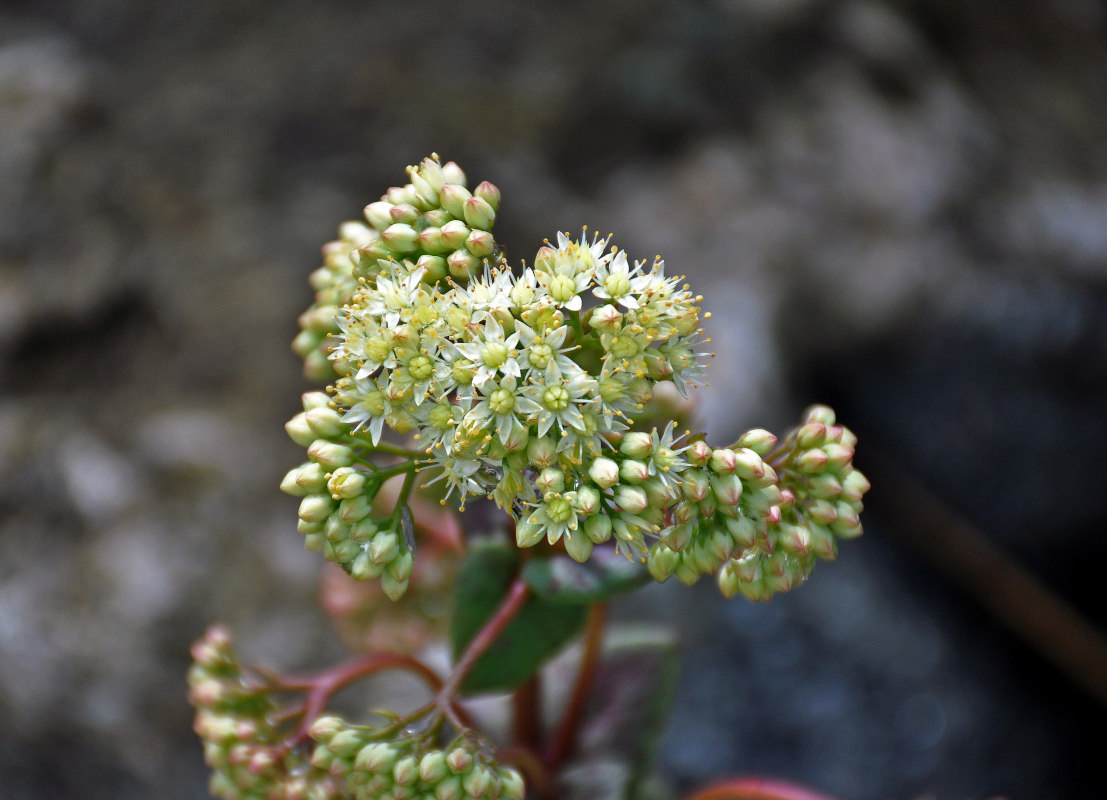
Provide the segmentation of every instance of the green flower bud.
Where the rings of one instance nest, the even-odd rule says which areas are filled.
[[[605,514],[597,514],[584,520],[583,527],[586,534],[590,540],[597,544],[602,544],[610,539],[612,531],[612,520]]]
[[[501,781],[501,796],[502,800],[523,800],[525,793],[525,785],[522,776],[516,770],[509,768],[501,768],[499,772]]]
[[[397,579],[386,569],[381,575],[381,586],[382,590],[387,597],[394,602],[399,600],[406,591],[409,583],[409,579]]]
[[[426,227],[418,233],[419,246],[425,253],[439,255],[447,253],[452,249],[443,244],[441,230],[439,227]]]
[[[442,780],[435,786],[434,791],[437,800],[463,800],[464,796],[460,777],[452,776]]]
[[[682,523],[672,527],[665,532],[663,536],[664,544],[670,549],[677,552],[683,551],[690,543],[696,530],[695,526],[689,523]]]
[[[808,450],[820,447],[827,441],[827,427],[821,423],[817,422],[809,422],[799,428],[796,434],[796,444],[799,450]]]
[[[395,223],[383,230],[381,236],[385,243],[394,251],[400,253],[408,253],[416,251],[419,245],[419,235],[411,225],[403,223]]]
[[[793,461],[800,471],[809,474],[816,474],[822,472],[827,469],[828,463],[828,458],[825,452],[819,449],[814,449],[801,452]]]
[[[710,483],[710,474],[701,470],[692,469],[684,471],[681,476],[682,480],[681,488],[685,497],[694,502],[700,502],[706,498],[711,488]]]
[[[400,542],[396,534],[390,531],[380,531],[372,540],[369,551],[370,559],[374,564],[382,566],[390,564],[400,553]]]
[[[648,500],[651,507],[659,509],[671,506],[680,498],[679,490],[674,486],[670,486],[654,475],[639,485],[646,491]]]
[[[691,443],[685,452],[686,457],[691,465],[697,467],[703,467],[707,465],[712,457],[713,451],[703,440],[698,440]]]
[[[620,469],[619,465],[613,460],[603,457],[599,457],[594,460],[589,467],[588,472],[589,477],[601,488],[606,489],[615,485],[619,481]]]
[[[766,475],[767,466],[761,457],[755,452],[748,448],[741,448],[734,451],[735,472],[745,481],[758,481]]]
[[[833,410],[826,406],[822,405],[814,405],[805,410],[804,416],[805,422],[818,422],[827,427],[834,425],[836,420]]]
[[[631,514],[637,514],[645,510],[649,506],[648,498],[645,491],[641,488],[637,486],[619,485],[615,490],[614,499],[615,503],[623,510]]]
[[[479,230],[473,230],[465,240],[465,248],[476,257],[486,257],[491,255],[495,249],[495,240],[490,232]]]
[[[561,470],[553,467],[548,467],[540,472],[535,481],[535,486],[542,494],[553,493],[559,493],[563,492],[565,487],[564,474]]]
[[[299,518],[306,522],[323,522],[331,513],[336,505],[328,495],[317,494],[304,497],[299,507],[298,514]]]
[[[312,492],[297,482],[301,467],[296,467],[288,472],[282,480],[280,486],[280,490],[290,495],[302,497]]]
[[[410,786],[415,783],[419,776],[419,762],[412,754],[399,759],[394,766],[392,771],[393,779],[398,786]]]
[[[756,544],[757,527],[753,520],[743,515],[739,515],[735,517],[724,517],[724,523],[737,549],[743,551],[752,547]]]
[[[822,451],[827,455],[827,468],[834,471],[839,471],[851,463],[854,453],[853,448],[839,444],[831,443],[823,446]]]
[[[285,424],[285,429],[290,438],[297,444],[304,447],[311,445],[318,437],[307,422],[306,413],[303,412],[296,415]]]
[[[598,513],[601,508],[601,496],[600,492],[596,487],[589,484],[586,484],[579,487],[576,492],[576,497],[574,501],[574,506],[580,514],[587,516]]]
[[[339,516],[343,522],[351,525],[371,515],[372,509],[370,497],[363,495],[353,498],[349,498],[341,500],[339,506]]]
[[[787,552],[803,555],[808,553],[810,546],[810,534],[806,526],[790,524],[782,524],[777,527],[777,544]]]
[[[413,571],[414,563],[414,555],[412,551],[405,549],[387,566],[387,572],[390,574],[398,581],[406,582],[410,577]]]
[[[496,213],[490,204],[482,198],[477,196],[472,196],[464,202],[463,215],[466,222],[470,227],[487,231],[491,229]]]
[[[474,195],[484,200],[494,211],[498,211],[501,199],[501,192],[495,185],[487,181],[483,181],[474,188]]]
[[[389,212],[389,214],[393,223],[405,224],[414,226],[414,224],[420,215],[419,210],[409,203],[403,203],[392,206]]]
[[[649,476],[648,466],[640,461],[629,458],[621,462],[619,469],[619,475],[621,480],[626,483],[633,484],[639,484],[645,481]]]
[[[719,503],[732,507],[737,506],[742,496],[742,483],[737,474],[711,476],[710,483],[715,496]]]
[[[819,558],[826,560],[833,560],[837,558],[837,542],[833,533],[825,526],[817,524],[810,524],[808,528],[810,539],[809,549]]]
[[[368,516],[357,521],[350,526],[349,537],[354,541],[360,544],[368,543],[375,535],[378,530],[378,523],[371,517]]]
[[[808,489],[808,493],[813,497],[821,499],[834,499],[843,494],[843,484],[832,474],[828,473],[824,473],[809,477],[806,482]]]
[[[594,544],[586,533],[578,530],[575,534],[569,533],[562,537],[566,551],[571,558],[580,563],[586,562],[593,550]]]
[[[481,264],[480,259],[473,255],[463,248],[459,248],[451,253],[446,259],[447,264],[450,274],[456,278],[465,280],[474,274],[479,268]]]
[[[647,557],[647,569],[655,580],[663,582],[674,574],[681,561],[680,554],[661,542],[657,542],[651,548]]]
[[[728,448],[719,448],[712,451],[709,461],[710,470],[718,474],[732,474],[737,468],[737,459],[734,451]]]
[[[844,501],[851,503],[860,503],[865,493],[869,491],[871,485],[867,478],[858,470],[851,470],[841,481],[841,496]]]
[[[347,467],[354,463],[355,457],[353,449],[345,445],[338,444],[322,439],[316,439],[308,448],[307,453],[309,458],[329,470],[334,470],[341,467]]]
[[[545,536],[545,530],[540,524],[530,522],[526,520],[519,520],[516,524],[516,537],[517,545],[521,548],[525,548],[530,547],[538,543]]]
[[[777,437],[769,431],[762,429],[752,429],[742,434],[734,445],[735,448],[748,448],[763,457],[772,450],[777,441]]]
[[[321,552],[324,548],[326,541],[323,533],[311,532],[306,532],[304,543],[305,550],[313,552]]]
[[[433,750],[422,757],[419,764],[419,775],[422,781],[432,784],[435,784],[444,778],[448,773],[448,769],[445,759],[445,754],[439,750]]]
[[[323,531],[327,541],[333,545],[349,538],[349,534],[350,530],[348,524],[342,520],[341,515],[337,513],[333,513],[328,516],[323,526]]]
[[[531,438],[527,448],[527,457],[530,464],[537,469],[544,469],[554,463],[557,459],[557,442],[550,436]]]
[[[390,213],[393,204],[386,201],[378,201],[369,204],[365,207],[363,212],[366,219],[376,230],[382,231],[394,223]]]
[[[445,224],[440,228],[442,245],[451,250],[457,250],[463,246],[471,231],[460,219],[456,219]]]
[[[441,206],[456,219],[460,220],[464,218],[464,209],[465,203],[472,195],[467,189],[460,185],[456,184],[445,184],[439,192]]]
[[[493,782],[493,774],[491,770],[482,764],[475,764],[469,773],[462,781],[462,785],[469,797],[474,798],[478,800],[486,795],[491,787]]]
[[[448,266],[446,260],[439,255],[432,255],[428,254],[420,257],[416,263],[416,266],[424,270],[423,282],[430,284],[435,283],[445,277],[448,273]],[[438,252],[446,252],[445,248]]]
[[[631,458],[638,459],[647,459],[653,454],[653,443],[651,435],[643,432],[631,431],[624,435],[619,448],[621,453]]]
[[[621,329],[623,316],[614,305],[603,305],[594,309],[588,317],[588,323],[592,329],[603,334],[611,334],[616,333]]]
[[[354,558],[350,566],[350,575],[355,579],[359,581],[367,581],[378,577],[383,573],[384,567],[373,563],[368,552],[362,549],[360,553]]]
[[[446,755],[446,762],[451,771],[455,774],[460,774],[467,773],[473,764],[473,758],[471,753],[466,749],[462,747],[455,747]]]
[[[392,744],[385,742],[377,742],[366,745],[358,752],[354,764],[356,770],[377,774],[390,773],[399,758],[399,752]]]

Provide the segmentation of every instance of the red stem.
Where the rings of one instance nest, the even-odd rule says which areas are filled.
[[[387,669],[404,669],[419,675],[434,692],[440,691],[443,684],[439,676],[422,662],[410,656],[386,653],[369,655],[349,661],[336,667],[314,675],[277,679],[274,688],[283,691],[306,691],[307,695],[304,702],[301,722],[287,742],[287,746],[291,747],[305,740],[312,725],[325,709],[331,697],[346,686],[362,678]]]
[[[478,660],[482,656],[519,612],[522,608],[529,595],[529,590],[521,578],[515,577],[503,602],[469,644],[448,678],[437,694],[437,704],[455,726],[467,727],[458,723],[453,707],[453,701],[460,689],[462,683]]]
[[[606,616],[606,606],[600,602],[590,608],[580,668],[567,709],[553,740],[546,754],[546,762],[551,765],[557,765],[573,748],[582,712],[590,691],[600,656]]]
[[[684,800],[835,800],[832,796],[822,794],[798,785],[767,778],[745,777],[721,781],[707,786],[684,798]]]
[[[516,744],[533,750],[537,749],[541,728],[541,711],[540,707],[541,687],[538,673],[516,690],[513,697],[513,732],[512,741]]]

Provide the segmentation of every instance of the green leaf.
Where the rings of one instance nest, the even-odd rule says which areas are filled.
[[[613,597],[633,591],[650,581],[650,575],[644,566],[616,553],[613,548],[596,548],[586,562],[580,564],[564,554],[531,560],[523,569],[522,577],[533,592],[542,597],[555,602],[567,604],[592,604],[605,601]]]
[[[531,594],[515,618],[476,663],[462,685],[462,691],[468,694],[511,690],[529,680],[554,654],[580,632],[588,612],[584,606],[559,604]],[[451,640],[455,662],[502,603],[518,568],[518,549],[498,543],[476,545],[461,565],[455,589],[455,611],[451,629]]]
[[[569,764],[603,759],[628,765],[628,796],[634,796],[642,779],[647,775],[676,694],[679,660],[676,637],[668,631],[651,628],[626,626],[608,631],[603,652],[584,707],[576,742],[576,757]]]

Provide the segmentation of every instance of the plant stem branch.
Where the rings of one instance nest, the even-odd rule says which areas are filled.
[[[331,697],[343,688],[360,679],[387,669],[404,669],[421,677],[434,692],[440,691],[443,685],[440,677],[422,662],[410,656],[388,653],[370,655],[352,660],[326,671],[313,675],[278,679],[274,684],[274,688],[281,691],[306,691],[307,695],[304,702],[301,721],[295,732],[289,738],[287,745],[291,747],[305,740],[312,725],[325,709]]]
[[[600,657],[606,617],[606,604],[599,603],[590,607],[580,667],[566,712],[546,753],[546,763],[556,766],[572,751],[584,706],[590,691]]]
[[[541,716],[540,701],[541,691],[539,674],[537,674],[517,689],[513,696],[513,731],[512,740],[514,744],[534,750],[538,747],[541,728]]]
[[[745,777],[721,781],[707,786],[684,798],[684,800],[835,800],[831,796],[822,794],[798,785],[772,779],[753,777]]]
[[[453,708],[453,702],[463,682],[478,660],[488,649],[522,608],[529,595],[529,590],[521,578],[515,577],[503,602],[469,644],[446,681],[439,691],[437,697],[437,704],[442,713],[460,730],[466,727],[462,724]]]

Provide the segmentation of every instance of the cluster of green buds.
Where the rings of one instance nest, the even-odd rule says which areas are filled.
[[[317,743],[311,758],[312,767],[344,782],[347,797],[364,800],[519,800],[524,798],[524,783],[518,771],[498,764],[470,741],[471,737],[460,736],[445,748],[439,749],[422,737],[396,737],[391,730],[351,725],[337,717],[322,717],[312,727],[309,734]]]
[[[335,378],[326,350],[327,338],[339,332],[334,310],[350,301],[361,279],[370,279],[381,272],[381,264],[405,259],[424,271],[427,281],[434,282],[449,276],[463,283],[482,271],[484,260],[498,255],[497,246],[490,231],[500,202],[500,192],[492,183],[482,182],[469,191],[465,173],[452,161],[442,165],[434,154],[416,167],[408,167],[411,183],[390,189],[377,201],[364,208],[364,220],[345,222],[340,229],[340,238],[323,247],[323,265],[312,274],[309,282],[316,293],[314,304],[299,317],[300,332],[293,343],[293,350],[305,360],[305,375],[312,380],[324,381]]]
[[[333,800],[346,796],[341,783],[323,770],[314,769],[299,750],[286,748],[271,719],[275,706],[266,687],[247,684],[234,655],[229,635],[222,627],[214,626],[192,647],[193,663],[188,676],[190,701],[196,709],[194,729],[203,744],[205,760],[212,771],[209,788],[212,795],[227,800]]]
[[[300,516],[309,546],[320,548],[357,578],[380,576],[401,592],[403,581],[371,556],[367,534],[348,522],[364,508],[357,499],[376,473],[354,463],[358,453],[391,446],[380,442],[384,428],[412,437],[418,449],[403,468],[432,470],[450,497],[488,496],[515,519],[518,546],[559,543],[580,562],[597,546],[612,541],[618,551],[645,561],[660,581],[674,574],[686,582],[717,572],[723,594],[763,599],[802,581],[817,557],[833,557],[835,536],[849,536],[867,483],[852,467],[852,434],[835,424],[828,409],[813,411],[803,428],[778,447],[772,434],[755,429],[727,449],[676,437],[674,424],[651,427],[657,386],[670,383],[682,396],[704,376],[700,302],[679,277],[666,275],[664,261],[636,262],[600,237],[573,239],[562,233],[539,249],[531,265],[511,269],[490,237],[500,192],[486,182],[469,194],[460,171],[432,157],[409,169],[410,184],[392,189],[365,210],[367,223],[347,223],[324,249],[325,266],[315,275],[316,303],[306,314],[330,334],[328,356],[335,375],[329,405],[313,394],[312,407],[290,433],[309,448],[310,462],[288,476],[285,490],[305,495]],[[320,337],[297,349],[316,360]],[[820,496],[833,478],[843,485],[837,496]],[[397,552],[408,556],[414,543],[397,538]],[[812,425],[823,425],[825,439],[817,441]],[[347,479],[358,484],[344,494]]]
[[[367,460],[373,445],[354,436],[324,392],[311,392],[302,395],[303,411],[286,423],[286,430],[295,442],[307,448],[308,461],[288,472],[280,486],[284,492],[301,498],[298,527],[304,535],[306,549],[319,551],[358,580],[381,579],[382,588],[391,599],[398,599],[406,589],[414,567],[414,534],[410,512],[401,501],[389,516],[382,519],[373,516],[373,501],[384,482],[398,473],[414,470],[403,463],[397,468],[379,469]]]
[[[727,598],[740,594],[752,600],[766,600],[805,582],[817,559],[832,560],[837,556],[837,538],[853,538],[861,534],[859,519],[862,495],[870,488],[866,477],[852,465],[854,434],[836,423],[833,411],[822,405],[807,410],[804,424],[790,432],[780,444],[770,432],[758,429],[745,432],[732,447],[713,449],[702,442],[692,443],[687,452],[691,465],[681,476],[681,499],[669,509],[673,524],[649,550],[648,565],[652,576],[662,581],[674,575],[690,585],[704,574],[716,574],[720,590]]]

